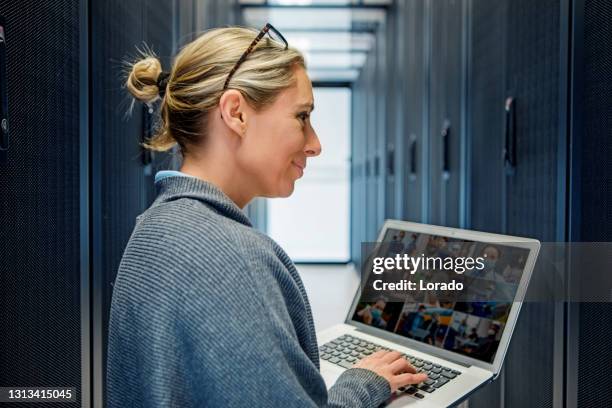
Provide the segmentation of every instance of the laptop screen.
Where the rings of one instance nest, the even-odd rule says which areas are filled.
[[[483,269],[475,271],[478,275],[477,279],[470,273],[464,273],[464,282],[468,282],[466,288],[469,296],[462,297],[462,301],[441,301],[428,295],[427,291],[423,291],[416,295],[407,292],[404,300],[398,301],[397,297],[390,298],[383,296],[375,299],[362,293],[354,312],[352,320],[400,335],[421,342],[468,356],[489,363],[493,363],[510,311],[519,284],[529,255],[530,249],[495,243],[485,243],[389,228],[386,233],[383,240],[387,254],[382,255],[388,257],[406,254],[410,257],[424,256],[444,258],[476,257],[482,260]],[[494,300],[487,301],[480,291],[487,287],[487,283],[504,290],[505,294]],[[433,271],[420,267],[416,274],[425,275]],[[469,281],[478,280],[478,285],[469,286]]]

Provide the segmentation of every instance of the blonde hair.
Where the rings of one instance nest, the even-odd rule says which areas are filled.
[[[191,145],[199,144],[206,136],[209,112],[217,106],[222,95],[224,83],[229,73],[259,32],[249,28],[235,26],[207,30],[197,38],[184,46],[176,56],[162,97],[156,82],[162,72],[161,63],[153,53],[147,52],[142,59],[133,63],[126,81],[126,87],[134,98],[149,105],[161,99],[161,117],[154,136],[143,144],[146,148],[157,151],[166,151],[178,144],[184,154]],[[299,51],[291,47],[284,49],[284,45],[272,40],[266,35],[257,44],[230,79],[227,89],[239,90],[252,108],[258,111],[273,103],[281,91],[292,86],[295,80],[293,69],[297,66],[306,68],[304,57]]]

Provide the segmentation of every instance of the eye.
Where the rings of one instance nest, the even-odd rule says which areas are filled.
[[[303,121],[304,121],[309,118],[310,114],[309,116],[308,112],[302,112],[298,114],[298,118],[299,118]]]

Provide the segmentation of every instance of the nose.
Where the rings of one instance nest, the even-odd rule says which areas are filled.
[[[307,141],[304,148],[304,152],[307,157],[314,157],[320,155],[322,150],[321,144],[319,139],[316,133],[310,125],[308,128]]]

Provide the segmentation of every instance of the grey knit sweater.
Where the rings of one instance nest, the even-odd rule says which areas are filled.
[[[139,216],[121,261],[113,292],[109,330],[107,372],[107,401],[109,407],[291,407],[314,406],[347,407],[376,407],[390,397],[390,387],[385,379],[369,370],[352,368],[344,373],[328,392],[319,371],[319,356],[311,311],[304,288],[294,265],[281,248],[270,238],[254,229],[245,215],[221,190],[209,183],[193,177],[172,176],[156,181],[158,195],[152,206]]]

